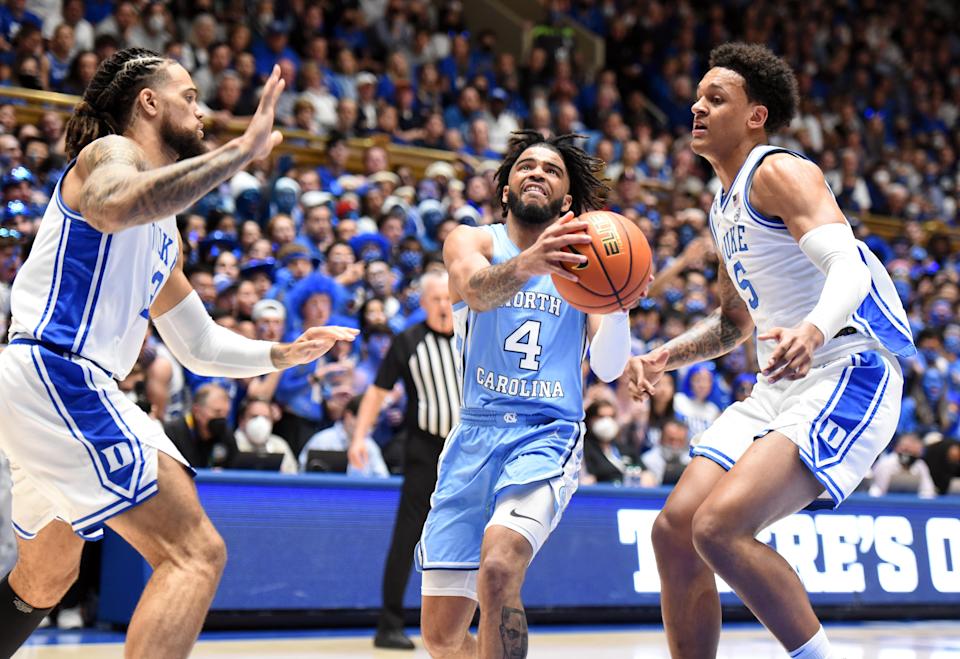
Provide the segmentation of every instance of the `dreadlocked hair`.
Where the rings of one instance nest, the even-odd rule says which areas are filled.
[[[570,183],[569,193],[572,199],[571,211],[576,215],[603,207],[609,188],[605,181],[597,177],[604,170],[607,164],[602,160],[590,155],[576,145],[576,141],[585,137],[577,134],[567,134],[546,138],[540,132],[533,130],[522,130],[511,133],[506,156],[495,174],[497,183],[496,196],[502,200],[503,191],[509,184],[510,172],[524,151],[533,146],[542,146],[558,153],[564,162]],[[503,218],[507,216],[507,204],[501,201]]]
[[[99,65],[98,69],[66,124],[65,146],[69,158],[76,158],[83,148],[98,138],[111,134],[122,134],[129,124],[134,108],[134,100],[143,89],[159,81],[166,75],[163,69],[168,60],[154,52],[143,48],[129,48],[117,52]]]

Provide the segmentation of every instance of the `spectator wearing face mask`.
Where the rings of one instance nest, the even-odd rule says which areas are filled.
[[[585,472],[581,476],[581,484],[602,483],[621,483],[627,466],[616,442],[621,430],[616,419],[616,408],[610,401],[599,400],[592,403],[586,410],[585,417],[586,431],[583,447]]]
[[[685,467],[691,460],[689,453],[689,431],[687,426],[681,421],[675,418],[664,422],[661,433],[659,445],[652,448],[642,454],[641,459],[643,470],[641,477],[641,485],[645,487],[653,487],[663,485],[672,485],[676,483]]]
[[[240,424],[234,434],[237,451],[259,454],[280,454],[284,456],[280,466],[280,473],[298,474],[298,464],[287,442],[277,435],[273,434],[273,422],[279,418],[279,414],[274,405],[267,401],[248,398],[243,404],[240,414]]]
[[[190,413],[164,424],[164,431],[193,468],[210,468],[227,466],[238,449],[228,426],[227,417],[230,412],[231,402],[227,390],[217,384],[211,383],[200,386],[195,393]]]
[[[875,462],[873,469],[873,481],[869,490],[870,496],[882,496],[891,491],[904,492],[915,492],[922,498],[932,498],[936,496],[935,486],[928,467],[922,458],[923,452],[923,444],[917,434],[903,434],[896,442],[894,451],[883,455]]]

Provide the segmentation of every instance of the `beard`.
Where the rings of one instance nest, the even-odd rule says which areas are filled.
[[[208,149],[206,145],[198,136],[196,131],[177,127],[164,118],[160,127],[160,137],[164,144],[177,154],[178,160],[182,160],[207,153]]]
[[[508,190],[507,207],[514,217],[523,224],[534,226],[540,226],[558,218],[562,209],[563,199],[550,200],[546,205],[528,204],[524,203],[512,190]]]

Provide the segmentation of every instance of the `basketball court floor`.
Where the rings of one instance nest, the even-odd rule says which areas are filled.
[[[336,659],[428,659],[416,636],[419,649],[414,652],[376,650],[372,647],[370,631],[347,630],[294,632],[212,632],[203,634],[192,656],[201,659],[259,658],[264,659],[314,659],[321,657]],[[844,659],[960,659],[960,621],[936,622],[828,624],[827,629],[838,657]],[[655,626],[630,626],[593,627],[538,627],[531,630],[529,658],[537,659],[669,659],[662,629]],[[69,632],[45,630],[34,635],[29,644],[14,655],[14,659],[120,659],[122,655],[122,634],[110,632]],[[738,624],[724,627],[718,659],[781,659],[787,655],[762,627],[754,624]]]

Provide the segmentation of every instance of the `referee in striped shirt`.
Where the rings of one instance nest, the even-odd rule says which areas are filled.
[[[414,550],[430,508],[430,497],[436,485],[438,460],[446,436],[459,420],[460,396],[453,351],[453,320],[446,272],[431,271],[421,276],[421,304],[427,319],[411,327],[395,338],[378,371],[375,383],[364,393],[348,456],[355,467],[362,468],[367,459],[364,439],[375,423],[386,397],[397,381],[402,377],[407,398],[405,421],[406,436],[403,483],[394,529],[383,577],[383,606],[374,643],[379,648],[414,649],[414,644],[403,632],[403,597],[411,570]]]

